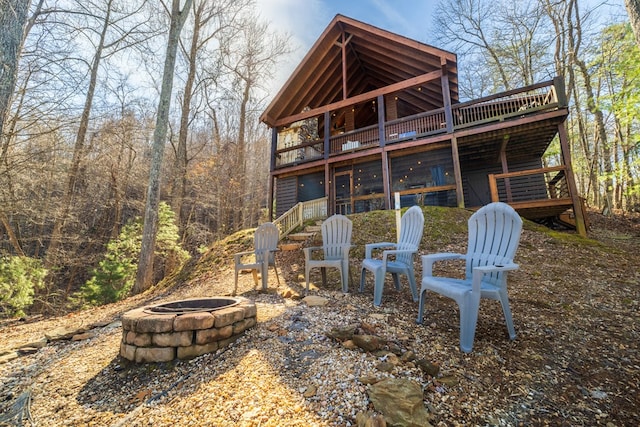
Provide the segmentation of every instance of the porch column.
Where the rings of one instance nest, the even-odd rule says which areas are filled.
[[[451,100],[449,82],[449,77],[446,64],[446,59],[441,57],[441,82],[443,98],[443,104],[445,115],[447,133],[453,132],[453,118],[451,106]]]
[[[274,127],[270,130],[272,131],[271,146],[270,172],[270,177],[268,193],[268,215],[269,221],[273,221],[273,202],[274,182],[275,178],[272,174],[275,169],[276,156],[277,146],[277,142],[278,128]]]
[[[331,196],[331,188],[330,169],[328,161],[330,152],[331,120],[331,116],[329,111],[324,112],[324,124],[325,128],[324,139],[324,158],[325,162],[324,169],[325,196],[327,197],[327,208],[326,206],[327,216],[333,215],[335,207],[333,200]]]
[[[453,134],[451,141],[451,150],[454,170],[454,174],[456,186],[456,190],[457,204],[460,209],[465,207],[463,190],[461,172],[457,141],[457,139]]]
[[[383,148],[381,155],[382,169],[382,175],[385,204],[385,209],[390,209],[392,205],[391,202],[391,188],[390,181],[389,164],[388,155],[387,151]]]
[[[273,211],[273,198],[274,184],[275,180],[274,176],[270,174],[268,188],[268,221],[270,222],[274,220]]]
[[[324,156],[325,161],[329,159],[330,149],[330,140],[331,126],[330,128],[331,121],[330,112],[326,111],[324,114]]]
[[[576,229],[581,236],[586,237],[587,235],[585,221],[585,213],[583,212],[582,205],[575,181],[573,172],[567,133],[564,122],[558,125],[558,133],[560,140],[561,151],[563,162],[566,168],[566,177],[568,186],[571,194],[576,224]]]
[[[502,169],[502,173],[505,174],[509,172],[507,159],[506,152],[506,148],[509,141],[510,137],[509,135],[505,135],[502,143],[500,149],[499,158],[501,163]],[[505,186],[507,201],[510,202],[512,201],[512,194],[511,189],[510,182],[509,178],[505,178],[504,183],[505,181]]]
[[[377,98],[378,108],[377,112],[378,118],[378,125],[379,143],[381,147],[384,147],[386,141],[385,122],[385,113],[386,107],[385,100],[383,95],[379,95]]]

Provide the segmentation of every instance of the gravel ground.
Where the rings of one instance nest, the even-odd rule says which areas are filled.
[[[375,410],[368,396],[369,385],[385,377],[407,378],[422,385],[431,425],[588,425],[619,426],[640,425],[640,314],[640,225],[636,220],[617,228],[599,217],[593,219],[592,241],[588,244],[543,233],[530,226],[524,231],[517,259],[522,268],[510,277],[511,306],[518,336],[513,342],[508,339],[498,302],[482,301],[473,354],[458,351],[458,310],[450,300],[434,297],[428,301],[425,325],[416,325],[417,304],[412,301],[405,281],[399,293],[388,280],[381,307],[373,307],[371,279],[362,295],[353,281],[347,295],[340,293],[338,276],[329,271],[327,286],[313,286],[311,294],[326,297],[329,304],[312,308],[302,300],[304,263],[301,251],[283,252],[278,255],[282,285],[278,287],[271,269],[268,292],[256,291],[250,274],[241,276],[239,293],[257,302],[259,323],[228,348],[187,361],[140,365],[130,363],[117,356],[122,333],[118,317],[129,309],[153,302],[228,294],[233,290],[233,272],[229,263],[191,278],[180,285],[93,310],[52,318],[0,323],[0,348],[12,349],[37,341],[56,328],[87,328],[92,339],[52,341],[38,350],[0,364],[0,408],[7,408],[28,390],[31,396],[29,425],[64,426],[354,426],[357,413]],[[370,353],[328,337],[329,330],[357,324],[358,330],[381,337],[386,343],[384,351]],[[465,235],[446,243],[423,240],[423,253],[433,252],[433,246],[448,250],[465,251]],[[358,280],[361,251],[353,251],[352,276]],[[410,354],[439,368],[427,373]],[[237,247],[219,249],[227,260]],[[370,232],[361,239],[373,242]]]

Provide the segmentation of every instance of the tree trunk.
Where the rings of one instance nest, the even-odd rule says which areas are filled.
[[[17,76],[18,66],[25,35],[25,27],[27,23],[29,6],[30,1],[20,0],[3,0],[3,4],[0,8],[0,27],[2,30],[0,33],[0,138],[3,134],[3,125],[6,118],[15,87]]]
[[[627,10],[638,47],[640,47],[640,0],[625,0],[625,5]]]
[[[172,0],[171,19],[164,66],[161,92],[159,101],[153,145],[146,204],[140,258],[137,271],[136,282],[133,288],[133,293],[140,293],[152,286],[153,274],[153,262],[158,222],[158,213],[160,198],[160,176],[168,125],[174,73],[179,39],[182,28],[194,0],[186,0],[184,7],[180,10],[180,0]]]

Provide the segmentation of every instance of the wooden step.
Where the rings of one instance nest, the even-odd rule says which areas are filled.
[[[303,232],[299,233],[290,234],[286,237],[290,240],[295,241],[305,241],[308,239],[313,237],[316,233],[308,232]]]

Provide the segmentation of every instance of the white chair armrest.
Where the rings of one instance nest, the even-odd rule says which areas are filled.
[[[465,255],[458,253],[435,253],[421,256],[423,268],[423,277],[428,277],[433,276],[433,266],[434,262],[451,260],[465,259]]]
[[[234,256],[234,261],[236,265],[240,263],[242,258],[242,257],[255,254],[255,252],[253,251],[244,251],[246,252],[235,253]]]
[[[514,263],[509,263],[503,264],[481,266],[477,266],[473,268],[472,277],[472,289],[474,293],[476,292],[479,294],[481,291],[481,286],[482,278],[485,274],[489,274],[489,273],[515,270],[519,268],[519,265]]]
[[[393,248],[397,247],[397,243],[387,242],[379,242],[377,243],[366,244],[365,247],[365,258],[369,259],[372,258],[372,254],[375,249],[388,248]]]
[[[399,254],[408,254],[412,255],[416,253],[417,252],[417,248],[415,249],[393,250],[384,250],[383,253],[383,263],[386,265],[388,259],[390,255],[395,257]]]

